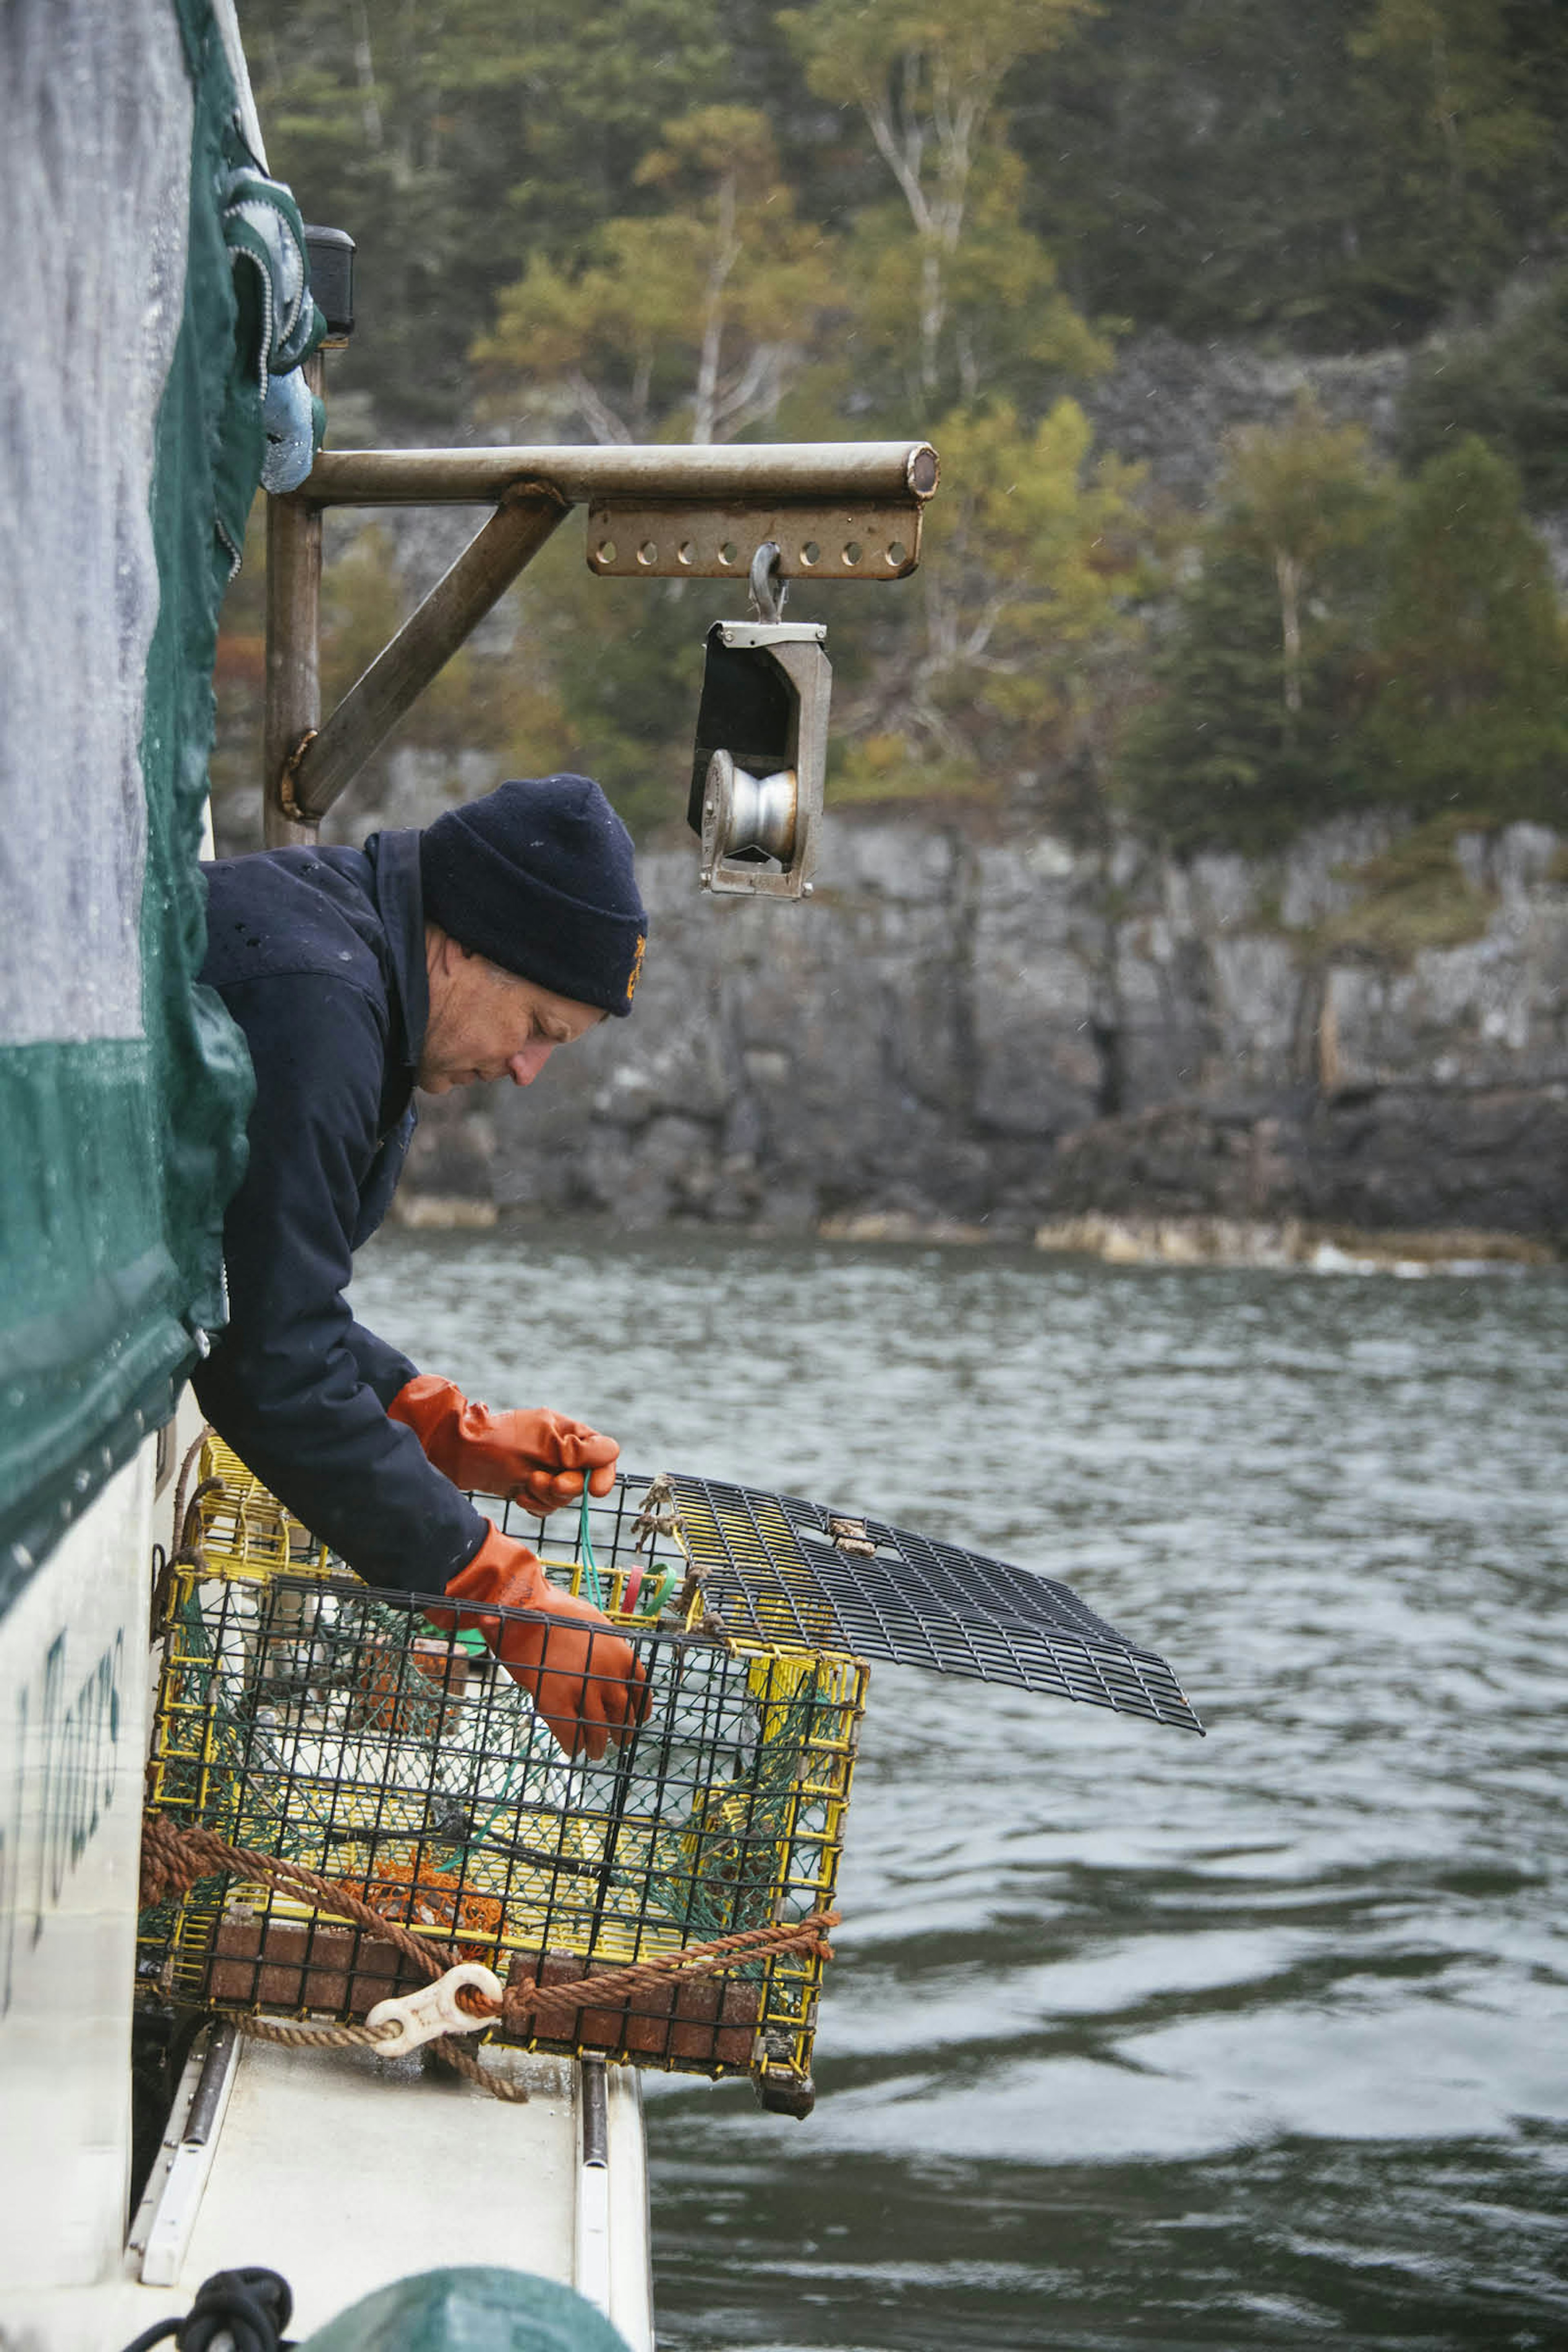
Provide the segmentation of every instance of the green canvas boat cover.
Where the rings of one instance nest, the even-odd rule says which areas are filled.
[[[205,947],[205,888],[198,867],[213,724],[212,673],[220,605],[268,452],[268,395],[319,340],[321,319],[298,278],[298,214],[246,147],[234,51],[209,0],[55,0],[0,12],[0,208],[7,222],[11,310],[0,346],[0,568],[5,607],[0,650],[0,1611],[113,1470],[170,1414],[180,1385],[223,1317],[222,1212],[243,1171],[251,1076],[243,1043],[216,998],[196,982]]]

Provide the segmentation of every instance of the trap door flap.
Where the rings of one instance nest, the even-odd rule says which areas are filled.
[[[819,1503],[686,1475],[670,1479],[693,1566],[711,1613],[732,1636],[776,1644],[834,1650],[1097,1705],[1202,1734],[1202,1725],[1167,1662],[1102,1620],[1062,1581],[873,1519],[859,1519]]]

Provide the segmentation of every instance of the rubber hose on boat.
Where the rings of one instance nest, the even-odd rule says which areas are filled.
[[[149,2327],[126,2347],[124,2352],[150,2352],[150,2348],[173,2336],[180,2352],[209,2352],[219,2336],[228,2336],[236,2352],[290,2352],[283,2334],[293,2310],[291,2290],[280,2274],[260,2266],[215,2273],[201,2284],[188,2315],[170,2317]]]

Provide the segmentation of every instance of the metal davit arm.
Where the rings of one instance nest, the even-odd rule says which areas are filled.
[[[927,442],[704,446],[560,446],[445,450],[322,452],[302,489],[269,505],[264,784],[265,837],[268,847],[313,840],[321,817],[575,504],[588,504],[587,562],[601,576],[744,578],[757,545],[776,542],[779,575],[892,580],[914,570],[919,559],[922,507],[938,485],[938,457]],[[326,720],[321,719],[318,656],[321,511],[329,505],[386,506],[415,504],[491,504],[495,513]]]
[[[937,453],[925,441],[705,445],[567,445],[457,449],[321,452],[300,496],[321,505],[494,503],[523,479],[549,484],[568,504],[597,501],[772,499],[914,503],[931,496],[938,482]]]

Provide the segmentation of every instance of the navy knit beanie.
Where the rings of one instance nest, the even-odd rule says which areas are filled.
[[[465,947],[551,992],[619,1016],[630,1012],[648,927],[636,883],[631,837],[596,783],[582,775],[563,774],[540,780],[507,782],[487,796],[441,815],[420,835],[420,867],[426,916]]]

